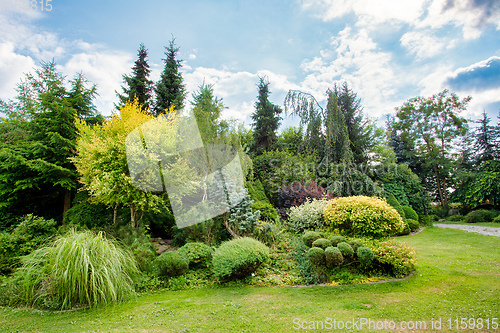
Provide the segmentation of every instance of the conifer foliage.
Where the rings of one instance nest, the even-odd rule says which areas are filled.
[[[138,57],[132,69],[132,75],[123,75],[123,79],[126,86],[122,86],[123,94],[116,93],[119,99],[119,104],[115,107],[123,107],[129,101],[137,99],[142,110],[146,110],[150,108],[151,95],[153,82],[149,78],[151,70],[147,60],[148,52],[143,43],[142,45],[141,43],[138,52]]]
[[[170,110],[173,104],[176,110],[181,110],[184,106],[184,102],[186,94],[185,86],[180,71],[182,60],[177,60],[177,54],[180,48],[175,46],[175,38],[171,39],[165,53],[166,57],[164,60],[165,66],[160,78],[154,89],[155,93],[155,101],[154,114],[158,115],[166,113]]]
[[[262,154],[263,152],[273,150],[276,146],[277,140],[276,131],[280,124],[281,119],[280,115],[282,112],[281,108],[277,105],[272,104],[269,100],[269,81],[263,76],[258,83],[259,96],[258,94],[258,100],[255,105],[256,110],[252,115],[253,124],[254,129],[253,133],[254,143],[253,151],[258,155]]]

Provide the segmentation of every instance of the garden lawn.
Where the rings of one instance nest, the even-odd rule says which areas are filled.
[[[445,224],[454,224],[472,226],[492,227],[495,227],[500,228],[500,223],[492,222],[485,222],[471,223],[467,223],[463,221],[445,221],[443,222],[436,222],[434,223]]]
[[[327,323],[326,318],[344,321],[358,320],[359,327],[361,318],[376,321],[394,321],[397,326],[396,331],[401,331],[401,321],[421,321],[419,330],[415,329],[410,332],[500,332],[500,326],[496,331],[492,327],[492,318],[498,318],[496,322],[500,321],[500,238],[475,234],[453,229],[427,228],[417,235],[398,237],[396,241],[406,241],[417,248],[419,260],[415,274],[407,280],[373,284],[326,287],[237,287],[157,292],[138,296],[135,300],[120,305],[68,312],[42,312],[30,309],[0,308],[0,332],[295,332],[299,322],[308,328],[311,321]],[[483,318],[484,329],[455,329],[455,318]],[[441,330],[432,330],[431,321],[441,319]],[[359,331],[374,332],[390,332],[391,330],[364,329]],[[490,329],[485,326],[488,318]],[[448,327],[451,318],[452,330]]]

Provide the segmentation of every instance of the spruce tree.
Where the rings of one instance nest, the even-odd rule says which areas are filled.
[[[483,162],[495,159],[495,148],[496,143],[495,136],[495,127],[490,125],[489,124],[491,120],[487,115],[485,111],[483,111],[482,118],[475,122],[480,125],[475,130],[476,134],[476,138],[474,146],[474,150],[476,151],[476,162],[479,166]]]
[[[150,71],[151,73],[150,67],[147,61],[148,51],[141,42],[138,52],[138,57],[132,69],[132,75],[123,75],[123,79],[126,86],[122,86],[123,94],[116,93],[119,99],[119,104],[114,106],[118,108],[122,107],[129,101],[137,99],[142,110],[146,110],[150,108],[150,104],[152,87],[153,82],[149,79]]]
[[[344,116],[337,103],[337,97],[333,92],[329,92],[329,94],[326,112],[326,135],[325,156],[329,164],[330,163],[335,163],[350,164],[354,158],[350,146],[350,142]]]
[[[257,101],[255,105],[255,111],[250,118],[254,121],[252,125],[254,129],[253,133],[254,143],[253,151],[258,155],[259,155],[266,151],[270,151],[276,148],[277,139],[276,130],[278,129],[281,119],[280,115],[282,111],[280,107],[271,103],[269,100],[269,80],[268,82],[264,76],[259,81],[258,88],[259,92]]]
[[[165,52],[166,57],[164,60],[165,66],[160,78],[155,87],[155,101],[154,114],[157,115],[163,114],[169,111],[172,105],[178,110],[184,108],[184,101],[186,94],[182,76],[179,70],[182,66],[181,64],[182,60],[178,60],[176,59],[179,48],[175,46],[175,38],[172,38]]]

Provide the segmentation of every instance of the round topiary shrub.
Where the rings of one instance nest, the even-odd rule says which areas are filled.
[[[310,262],[315,265],[320,266],[324,264],[325,262],[325,252],[322,248],[316,247],[311,247],[307,252],[307,256]]]
[[[176,251],[172,252],[164,252],[159,256],[151,263],[152,267],[152,271],[158,276],[163,277],[172,277],[179,276],[185,273],[189,267],[189,263],[188,259]]]
[[[409,219],[418,220],[418,215],[414,209],[412,207],[408,206],[402,206],[402,208],[405,214],[406,219]]]
[[[412,232],[418,230],[420,227],[420,225],[418,221],[413,219],[407,219],[406,221],[409,228]]]
[[[181,247],[177,252],[182,256],[186,258],[189,262],[189,267],[191,268],[204,267],[208,267],[212,261],[213,251],[211,247],[203,243],[199,242],[190,242]]]
[[[325,249],[328,247],[332,246],[332,245],[331,241],[325,238],[320,238],[316,240],[312,243],[313,248],[314,247],[319,247],[323,249]]]
[[[360,246],[357,250],[357,255],[361,265],[365,267],[367,267],[371,265],[374,257],[373,251],[369,248],[364,246]]]
[[[214,251],[212,262],[212,271],[217,278],[224,279],[231,279],[244,277],[252,273],[263,263],[269,259],[269,248],[259,241],[248,237],[244,237],[242,238],[238,238],[225,242],[218,248]]]
[[[465,217],[465,222],[468,223],[489,222],[490,222],[494,219],[496,214],[493,212],[484,209],[480,209],[478,210],[472,211],[468,213]]]
[[[360,241],[356,240],[349,240],[347,243],[351,246],[355,254],[356,253],[357,253],[358,248],[363,246],[363,245]]]
[[[351,197],[342,197],[331,200],[324,211],[324,216],[326,223],[330,225],[331,229],[339,228],[345,230],[352,235],[379,238],[387,237],[395,235],[402,231],[404,227],[404,223],[402,218],[399,213],[384,200],[375,197],[357,196]]]
[[[336,247],[331,246],[325,249],[325,259],[328,265],[333,267],[338,266],[339,266],[343,263],[344,259],[342,254],[340,250]]]
[[[333,247],[335,247],[339,244],[337,243],[346,242],[346,238],[342,236],[332,236],[330,239],[331,242]]]
[[[322,237],[321,233],[313,231],[307,231],[302,235],[302,239],[306,246],[311,247],[314,241]]]
[[[354,254],[354,252],[353,248],[349,244],[345,242],[342,242],[337,245],[337,246],[345,258],[352,258]]]

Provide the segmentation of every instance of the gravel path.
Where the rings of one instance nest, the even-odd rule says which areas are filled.
[[[500,237],[500,228],[494,227],[473,226],[469,225],[446,224],[434,224],[434,226],[444,228],[449,228],[458,229],[470,232],[478,233],[484,235],[488,235],[493,236]]]

